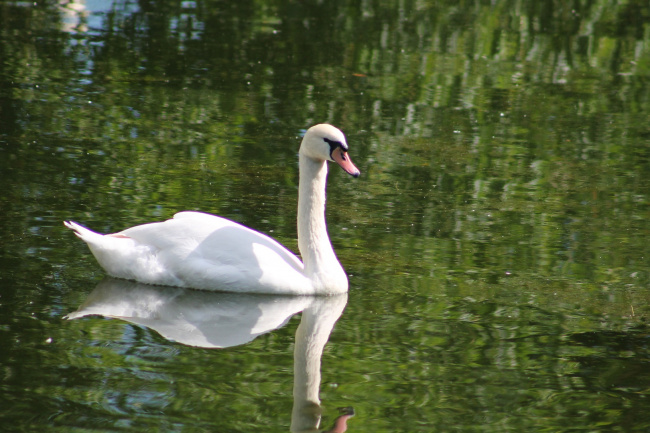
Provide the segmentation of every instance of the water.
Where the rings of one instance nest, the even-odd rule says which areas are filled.
[[[6,1],[0,5],[0,339],[0,431],[283,431],[329,427],[352,406],[355,416],[347,420],[348,431],[485,431],[647,431],[650,381],[647,317],[649,312],[650,70],[650,10],[646,2],[546,3],[520,1],[472,2],[337,2],[265,3],[159,2],[152,4],[113,2],[62,3]],[[332,168],[328,185],[328,226],[337,255],[350,276],[350,292],[338,321],[317,312],[337,310],[322,299],[242,300],[219,294],[135,286],[106,278],[85,247],[61,222],[70,218],[104,233],[170,217],[179,210],[200,210],[220,214],[273,236],[296,251],[297,148],[302,131],[317,122],[331,122],[346,132],[352,158],[363,173],[358,180]],[[199,332],[177,322],[160,329],[165,317],[195,317],[210,330],[232,337],[252,327],[227,318],[239,310],[239,317],[271,317],[250,341],[218,349],[173,331]],[[333,324],[331,333],[306,333],[325,345],[319,367],[300,377],[303,334],[295,336],[302,319],[306,330],[320,319]],[[130,310],[65,320],[65,316],[112,294]],[[304,394],[317,392],[322,407],[304,406]],[[281,306],[273,315],[262,305]]]

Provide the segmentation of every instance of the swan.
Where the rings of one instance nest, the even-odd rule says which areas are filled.
[[[175,214],[172,219],[135,226],[114,234],[99,234],[69,220],[63,223],[85,241],[102,268],[111,276],[148,284],[231,292],[300,295],[331,295],[348,292],[348,279],[332,247],[326,228],[325,212],[327,161],[335,162],[346,172],[356,178],[361,174],[348,155],[348,147],[344,134],[333,125],[319,124],[308,129],[303,138],[299,150],[299,185],[297,219],[298,245],[303,261],[275,240],[263,234],[227,219],[206,213],[186,211]]]

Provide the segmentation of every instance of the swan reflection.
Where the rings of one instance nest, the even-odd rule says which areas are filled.
[[[302,296],[298,297],[208,292],[178,288],[147,285],[129,281],[107,278],[101,282],[76,311],[67,315],[68,320],[93,315],[115,318],[153,329],[165,338],[190,346],[206,348],[223,348],[246,344],[259,336],[284,326],[294,314],[302,312],[301,322],[297,329],[294,356],[294,404],[292,413],[291,432],[315,431],[319,428],[321,411],[319,397],[321,356],[334,325],[341,315],[347,303],[347,294],[325,297]],[[343,410],[331,432],[345,432],[347,419],[354,414],[350,408]]]

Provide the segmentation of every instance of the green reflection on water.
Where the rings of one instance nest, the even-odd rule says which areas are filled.
[[[144,328],[96,318],[62,324],[61,317],[76,308],[104,273],[60,222],[71,217],[101,231],[115,231],[134,224],[170,217],[177,210],[196,209],[218,213],[270,234],[295,251],[296,153],[300,131],[323,120],[343,128],[363,176],[353,183],[334,170],[329,182],[328,223],[336,251],[351,277],[351,298],[324,354],[321,395],[325,408],[323,427],[333,420],[336,406],[354,406],[358,415],[349,424],[356,431],[568,431],[647,431],[648,355],[645,321],[648,315],[648,236],[650,9],[645,1],[603,2],[240,2],[229,4],[198,2],[114,3],[85,15],[57,2],[4,2],[0,7],[0,299],[1,430],[217,431],[288,430],[291,407],[293,323],[242,348],[214,351],[179,346]]]

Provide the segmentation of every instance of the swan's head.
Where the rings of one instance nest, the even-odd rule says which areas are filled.
[[[335,162],[345,170],[349,174],[355,177],[359,176],[360,172],[352,162],[348,154],[348,146],[344,135],[340,130],[333,126],[328,124],[319,124],[309,128],[303,138],[300,148],[300,154],[317,161],[330,161]]]

